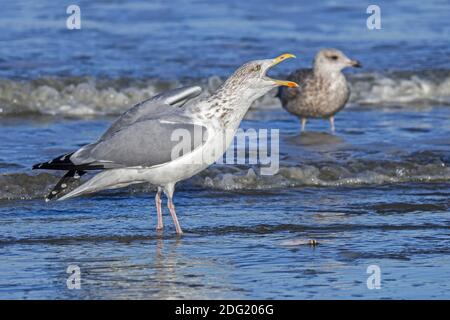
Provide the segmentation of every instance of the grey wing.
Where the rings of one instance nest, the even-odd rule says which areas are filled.
[[[288,101],[296,98],[308,84],[308,83],[312,78],[314,74],[312,69],[298,69],[292,73],[288,76],[287,80],[296,82],[299,86],[298,88],[280,87],[278,95],[283,105],[287,104]]]
[[[152,119],[139,121],[127,127],[112,134],[105,139],[83,147],[73,154],[70,159],[75,165],[99,165],[106,169],[111,168],[132,167],[136,166],[149,167],[169,162],[177,158],[188,154],[203,144],[207,137],[206,127],[188,122],[184,122],[180,117],[179,121],[165,121],[158,119]]]
[[[202,90],[200,86],[189,86],[167,91],[141,102],[135,105],[119,117],[100,138],[101,140],[110,137],[111,135],[125,127],[130,125],[144,118],[154,118],[176,112],[178,108],[191,99],[198,96]]]

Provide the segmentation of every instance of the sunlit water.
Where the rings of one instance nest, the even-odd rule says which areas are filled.
[[[331,1],[293,6],[272,1],[228,1],[223,3],[174,1],[121,3],[112,1],[80,2],[83,20],[82,31],[65,31],[65,9],[50,1],[39,4],[18,1],[5,5],[0,23],[0,223],[0,298],[56,299],[123,298],[230,298],[234,299],[303,298],[450,298],[450,227],[450,94],[448,2],[439,1],[429,4],[418,2],[413,6],[406,1],[380,3],[384,16],[382,32],[369,32],[365,26],[365,6],[354,0],[342,5]],[[362,73],[349,72],[353,92],[349,107],[337,115],[335,135],[329,132],[327,121],[310,121],[307,133],[299,134],[299,121],[282,110],[272,93],[256,103],[242,124],[243,129],[280,129],[280,169],[274,176],[260,176],[258,165],[216,165],[179,185],[174,200],[185,235],[177,237],[166,208],[164,233],[157,233],[153,186],[137,186],[61,202],[43,202],[43,196],[58,179],[58,173],[30,171],[31,165],[72,150],[97,138],[118,114],[131,105],[159,91],[184,84],[199,83],[209,92],[244,60],[275,56],[286,51],[296,53],[300,59],[281,65],[275,73],[284,74],[297,66],[307,66],[317,48],[336,46],[365,64]],[[81,290],[68,290],[66,269],[70,264],[81,267]],[[366,283],[370,264],[381,268],[381,289],[369,290]]]

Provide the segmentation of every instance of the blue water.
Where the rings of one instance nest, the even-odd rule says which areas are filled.
[[[322,298],[417,299],[450,298],[450,138],[450,6],[448,1],[378,1],[382,14],[382,29],[371,31],[366,28],[366,3],[358,1],[317,1],[313,3],[277,1],[81,1],[82,30],[66,30],[66,4],[50,1],[19,1],[2,3],[0,46],[0,299],[102,299],[147,298],[318,299]],[[317,49],[335,46],[365,65],[361,71],[346,70],[353,92],[348,106],[336,116],[336,134],[330,134],[326,121],[310,121],[307,132],[300,134],[298,120],[282,110],[271,92],[255,104],[242,123],[242,128],[280,129],[280,170],[275,176],[261,176],[255,165],[216,165],[179,185],[174,200],[185,235],[177,238],[166,208],[164,214],[166,229],[162,235],[155,231],[154,186],[139,186],[82,197],[63,202],[44,202],[43,196],[58,181],[59,173],[30,171],[31,165],[75,149],[96,139],[120,113],[133,104],[163,90],[185,84],[199,84],[209,92],[243,62],[290,52],[299,58],[277,66],[273,73],[282,76],[296,68],[309,66]],[[81,267],[81,289],[69,290],[66,285],[68,265]],[[369,290],[366,283],[370,264],[381,269],[381,289]]]
[[[78,75],[151,77],[174,79],[228,74],[244,61],[275,56],[284,52],[292,52],[298,55],[300,65],[308,66],[316,50],[325,47],[338,47],[349,50],[352,55],[361,59],[368,70],[379,69],[416,69],[448,67],[450,27],[448,16],[448,1],[377,1],[382,13],[382,29],[373,31],[366,29],[366,9],[371,2],[353,1],[322,1],[314,3],[307,1],[295,1],[288,3],[281,1],[236,0],[224,1],[127,1],[127,5],[120,1],[78,1],[82,19],[81,30],[66,30],[66,6],[54,1],[18,1],[2,4],[0,63],[0,76],[24,78],[52,75]],[[287,65],[278,70],[290,70]]]

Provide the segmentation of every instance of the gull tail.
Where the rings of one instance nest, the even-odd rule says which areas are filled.
[[[45,198],[46,202],[55,198],[59,198],[64,191],[68,189],[68,187],[76,181],[89,170],[96,170],[103,169],[103,166],[101,165],[89,163],[77,165],[72,162],[70,158],[75,153],[71,152],[73,153],[68,153],[55,158],[49,161],[33,165],[32,169],[35,170],[43,169],[48,170],[62,170],[67,171],[65,175],[61,178],[55,186]]]
[[[46,162],[40,163],[33,165],[32,169],[35,170],[39,169],[56,170],[67,170],[66,174],[62,177],[49,193],[45,197],[45,201],[49,201],[60,196],[67,188],[82,176],[86,172],[78,168],[70,159],[73,153],[67,153],[51,160]]]
[[[72,185],[75,181],[79,180],[80,177],[86,173],[86,171],[78,170],[74,169],[76,170],[69,170],[58,182],[50,192],[46,195],[45,200],[48,201],[53,200],[51,199],[57,198],[68,188],[71,183]]]
[[[113,169],[104,171],[99,173],[89,180],[82,185],[65,195],[57,200],[65,200],[85,194],[93,193],[101,190],[121,188],[132,184],[145,182],[145,180],[141,181],[138,180],[139,174],[137,169],[123,168],[125,169]]]

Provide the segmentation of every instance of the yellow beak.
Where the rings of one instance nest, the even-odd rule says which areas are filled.
[[[296,58],[296,56],[292,54],[287,53],[279,56],[274,59],[273,58],[273,62],[270,67],[272,67],[287,59],[292,58]],[[277,85],[282,86],[294,87],[298,87],[300,86],[296,83],[291,81],[286,81],[282,80],[272,79]]]

